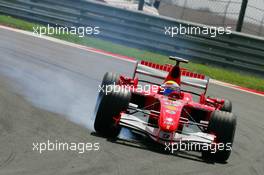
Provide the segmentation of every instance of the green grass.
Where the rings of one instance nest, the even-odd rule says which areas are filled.
[[[172,63],[167,57],[167,56],[147,51],[131,48],[106,41],[89,37],[81,38],[75,35],[50,35],[53,37],[75,43],[87,46],[96,48],[122,55],[133,57],[139,60],[146,60],[151,61],[162,64],[168,63]],[[192,63],[183,66],[194,72],[205,74],[214,79],[241,86],[258,90],[264,91],[264,79],[259,78],[249,75],[243,75],[239,73],[221,68],[215,67],[200,64]],[[29,31],[33,31],[33,27],[42,26],[39,24],[33,23],[7,16],[0,15],[0,24],[20,29]]]

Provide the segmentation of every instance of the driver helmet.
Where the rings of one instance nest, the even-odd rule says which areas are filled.
[[[180,86],[174,81],[170,81],[172,80],[168,81],[167,81],[161,85],[161,86],[163,90],[163,95],[168,96],[173,93],[179,94],[180,92]]]

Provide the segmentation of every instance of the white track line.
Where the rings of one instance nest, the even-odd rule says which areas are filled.
[[[38,38],[43,39],[60,44],[61,44],[73,47],[84,50],[95,53],[111,57],[121,60],[124,60],[130,62],[136,63],[136,59],[120,55],[111,53],[98,49],[77,44],[65,41],[55,38],[47,36],[41,36],[37,35],[32,32],[22,30],[13,28],[0,25],[0,29],[3,29],[19,33]]]
[[[221,86],[230,88],[236,90],[249,93],[255,95],[259,96],[264,97],[264,94],[258,93],[250,90],[246,90],[242,88],[244,87],[240,87],[232,84],[219,81],[218,80],[210,79],[210,83],[211,83]]]

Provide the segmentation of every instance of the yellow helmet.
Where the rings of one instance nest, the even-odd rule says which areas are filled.
[[[166,95],[167,96],[171,94],[172,93],[180,93],[180,86],[175,81],[169,80],[170,81],[165,81],[167,82],[163,83],[161,87],[163,88],[163,95]]]

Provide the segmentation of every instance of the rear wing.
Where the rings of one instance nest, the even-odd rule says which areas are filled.
[[[164,80],[173,67],[174,66],[169,64],[163,65],[162,65],[146,61],[142,61],[137,63],[136,69],[134,73],[134,78],[137,73],[156,78]],[[209,82],[209,77],[205,76],[206,75],[191,72],[184,68],[181,68],[181,84],[188,85],[186,86],[191,86],[197,88],[204,89],[206,92]]]

